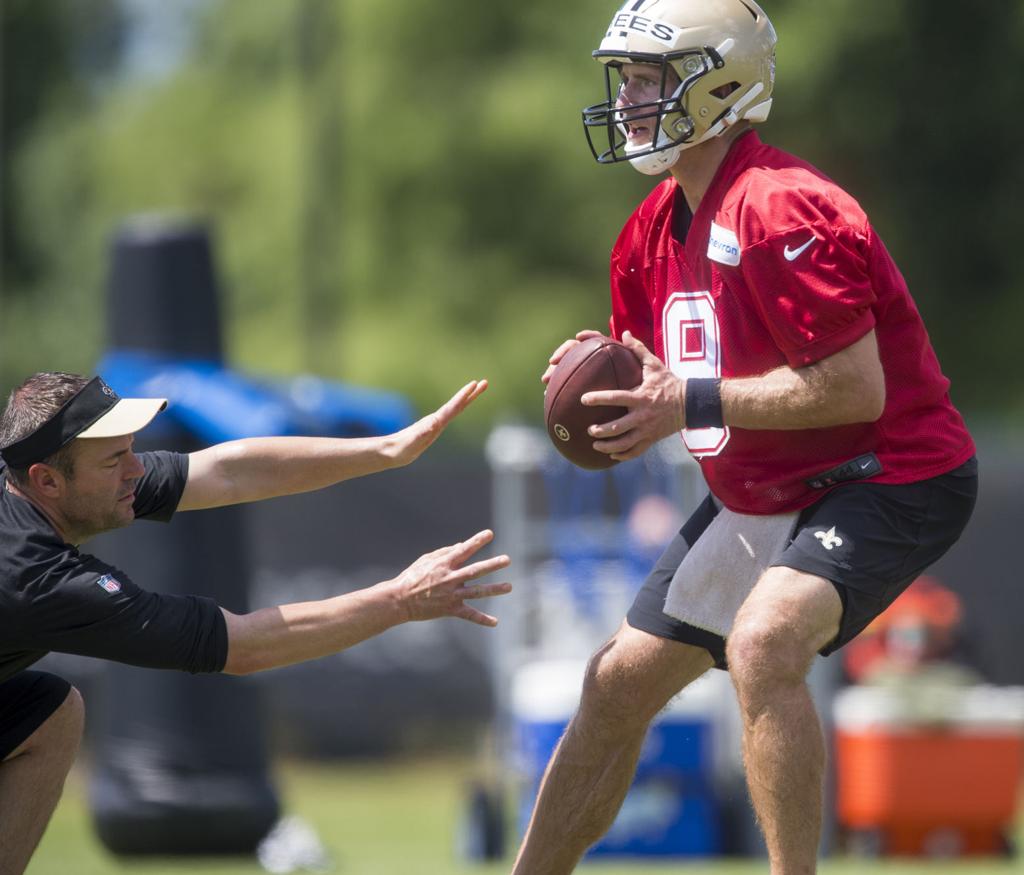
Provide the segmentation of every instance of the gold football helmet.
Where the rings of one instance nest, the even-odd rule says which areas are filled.
[[[583,110],[583,121],[590,148],[599,164],[627,161],[643,173],[657,174],[674,165],[680,151],[719,135],[738,121],[762,122],[769,116],[774,77],[776,34],[765,13],[754,0],[628,0],[613,17],[603,40],[593,55],[605,68],[606,100]],[[658,65],[660,72],[661,92],[651,100],[627,105],[629,123],[646,120],[654,132],[647,144],[629,143],[625,111],[616,104],[622,89],[621,72],[623,65]]]

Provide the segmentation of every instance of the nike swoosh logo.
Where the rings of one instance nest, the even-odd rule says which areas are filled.
[[[797,258],[809,247],[815,242],[817,238],[813,236],[806,242],[795,250],[791,250],[788,245],[784,249],[784,256],[786,260],[792,262]]]

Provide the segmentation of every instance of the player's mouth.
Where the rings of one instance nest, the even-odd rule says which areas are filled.
[[[134,490],[119,498],[118,501],[119,503],[124,502],[134,502],[135,494]]]
[[[652,134],[650,125],[643,123],[634,123],[626,122],[626,134],[628,142],[639,144],[651,141]]]

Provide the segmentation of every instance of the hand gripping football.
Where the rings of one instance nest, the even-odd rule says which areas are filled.
[[[642,380],[642,365],[632,351],[614,339],[602,336],[586,339],[573,346],[560,361],[551,376],[545,394],[544,411],[546,428],[551,441],[561,454],[577,466],[593,470],[606,469],[618,463],[608,455],[593,449],[594,438],[588,434],[589,426],[617,419],[626,413],[626,408],[610,406],[585,407],[580,401],[582,395],[591,391],[623,389],[634,389]]]

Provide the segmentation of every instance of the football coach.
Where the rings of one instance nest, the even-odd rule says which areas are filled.
[[[95,535],[145,519],[168,522],[174,513],[243,503],[319,489],[347,479],[409,464],[433,443],[449,423],[486,389],[486,381],[471,381],[435,412],[391,435],[353,439],[298,437],[253,438],[223,443],[193,453],[133,452],[133,436],[167,405],[164,399],[122,399],[100,379],[53,372],[34,375],[13,391],[0,419],[0,808],[0,875],[18,875],[25,869],[56,806],[83,734],[83,698],[65,679],[28,668],[50,651],[85,655],[153,668],[246,674],[334,654],[401,623],[451,616],[489,627],[498,621],[465,602],[509,592],[510,583],[474,583],[477,578],[508,566],[509,557],[473,558],[494,537],[489,530],[421,557],[393,579],[333,598],[234,614],[205,597],[148,592],[120,570],[79,549]]]

